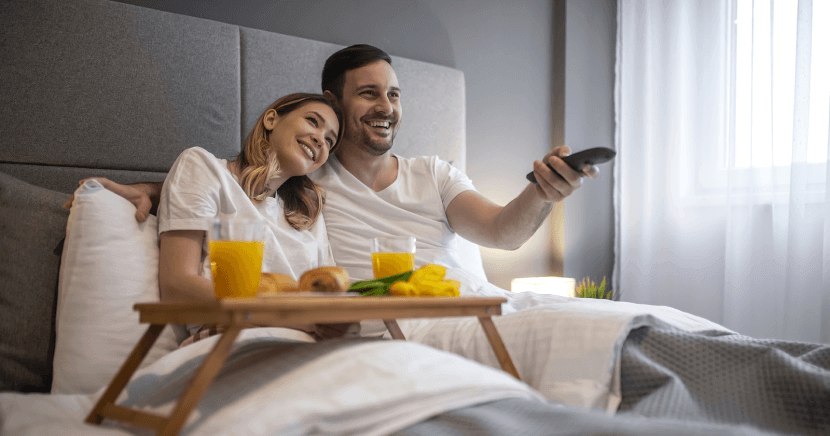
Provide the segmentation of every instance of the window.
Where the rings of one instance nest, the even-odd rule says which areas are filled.
[[[830,124],[830,1],[820,0],[812,2],[812,15],[811,26],[804,27],[801,44],[809,44],[809,69],[797,72],[796,58],[797,46],[798,0],[737,0],[735,25],[734,132],[734,144],[727,156],[730,168],[765,168],[791,165],[793,161],[793,143],[806,142],[806,149],[796,151],[797,162],[826,164],[828,157],[828,132]],[[797,93],[801,99],[809,98],[809,104],[801,108],[798,115],[807,116],[806,120],[800,119],[794,127],[795,101]],[[809,89],[798,89],[805,85]]]
[[[826,196],[828,149],[828,133],[830,129],[830,0],[813,0],[811,12],[804,8],[799,22],[799,2],[795,0],[733,0],[731,8],[725,8],[728,14],[724,58],[721,65],[727,82],[723,89],[723,124],[718,127],[721,140],[720,155],[715,158],[699,151],[694,179],[681,194],[687,204],[695,206],[722,204],[728,200],[736,204],[780,203],[789,201],[791,183],[798,183],[808,202],[825,202]]]

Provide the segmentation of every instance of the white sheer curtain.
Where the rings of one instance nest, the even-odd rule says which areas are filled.
[[[615,181],[616,259],[613,283],[624,301],[671,306],[713,320],[740,333],[754,337],[830,343],[830,80],[830,0],[773,0],[671,1],[619,0],[618,13],[617,70],[615,103],[617,116]]]

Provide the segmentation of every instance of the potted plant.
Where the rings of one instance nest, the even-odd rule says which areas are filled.
[[[590,278],[585,278],[577,284],[575,291],[575,296],[581,298],[589,298],[614,300],[614,293],[611,289],[606,292],[606,280],[605,276],[598,287]]]

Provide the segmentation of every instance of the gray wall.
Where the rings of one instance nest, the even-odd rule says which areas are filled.
[[[601,146],[614,148],[614,108],[613,104],[616,32],[616,0],[593,0],[589,1],[571,0],[567,2],[565,94],[565,143],[575,150]],[[564,203],[565,241],[564,276],[580,279],[589,277],[598,284],[606,276],[609,289],[614,258],[613,253],[614,228],[613,223],[613,162],[600,165],[600,178],[583,180],[583,186]]]
[[[481,193],[496,203],[506,204],[527,185],[524,176],[531,168],[533,160],[541,158],[551,147],[551,31],[553,12],[551,1],[541,0],[393,0],[307,1],[220,0],[202,1],[120,0],[135,5],[343,45],[366,43],[375,45],[394,55],[453,67],[465,72],[467,103],[467,172]],[[508,289],[512,277],[551,275],[551,250],[546,223],[534,238],[518,251],[482,250],[485,268],[492,283]],[[601,183],[588,183],[566,203],[566,212],[578,225],[580,244],[584,244],[585,225],[611,229],[612,204],[598,199],[587,191],[610,182],[610,167],[606,167]],[[606,261],[611,255],[613,237],[606,232],[595,234],[589,243],[590,252],[582,245],[576,247],[570,235],[572,224],[566,221],[566,258],[576,262],[591,261],[590,267],[610,276],[611,266]],[[604,26],[607,1],[590,0],[588,7],[577,1],[568,1],[568,35],[578,27],[596,22]],[[579,110],[575,117],[590,116],[592,120],[573,125],[593,127],[602,114],[590,113],[591,106]],[[595,52],[605,57],[608,51],[589,48],[589,53],[573,53],[569,44],[568,55],[579,56],[582,63]],[[579,96],[590,83],[580,82],[573,98],[579,100]],[[605,29],[601,29],[602,38],[591,43],[606,44]],[[613,80],[613,61],[605,61],[611,68],[606,72]],[[586,222],[584,214],[602,218]],[[600,12],[599,19],[584,16]],[[584,144],[599,144],[593,137]],[[593,33],[593,29],[584,29],[579,33]],[[574,274],[586,275],[581,267]],[[566,116],[566,127],[574,118]],[[612,123],[613,116],[601,123]],[[584,12],[571,14],[570,9]],[[568,136],[576,139],[576,132]]]

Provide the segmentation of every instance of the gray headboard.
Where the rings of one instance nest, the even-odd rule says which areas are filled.
[[[112,2],[96,0],[13,0],[0,3],[2,61],[0,65],[0,81],[4,90],[0,96],[0,170],[31,183],[62,192],[73,192],[80,178],[98,174],[120,181],[160,180],[182,150],[199,145],[221,157],[235,156],[242,139],[262,110],[279,96],[292,92],[320,92],[320,75],[325,59],[341,46]],[[436,154],[465,169],[465,137],[464,74],[451,68],[392,56],[403,92],[405,117],[394,150],[404,156]]]
[[[235,157],[245,134],[262,110],[278,97],[291,92],[319,92],[320,75],[325,59],[340,46],[102,0],[5,0],[0,3],[0,241],[0,390],[49,392],[54,338],[55,293],[60,257],[59,243],[65,232],[67,212],[60,207],[82,178],[101,175],[122,183],[161,181],[181,150],[198,145],[221,157]],[[437,155],[465,169],[465,102],[463,73],[453,69],[392,56],[403,92],[404,119],[394,150],[402,156]]]

